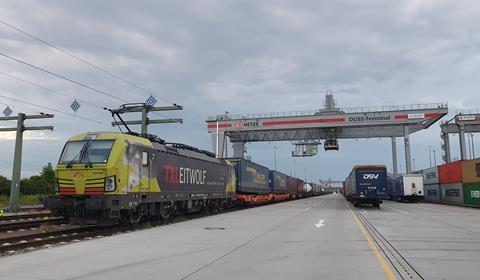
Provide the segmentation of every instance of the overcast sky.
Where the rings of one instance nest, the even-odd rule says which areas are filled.
[[[480,1],[413,0],[409,1],[245,1],[208,0],[180,1],[26,1],[13,0],[0,3],[0,19],[112,72],[164,98],[185,106],[184,112],[168,113],[170,117],[183,117],[185,124],[152,127],[152,132],[168,140],[181,142],[211,150],[211,142],[204,122],[208,116],[224,112],[245,113],[316,109],[322,107],[325,91],[331,88],[340,107],[351,107],[442,102],[448,102],[450,111],[480,107],[479,79],[480,67]],[[0,71],[58,91],[64,96],[34,87],[0,74],[0,94],[72,114],[69,106],[75,98],[84,100],[76,115],[104,123],[97,123],[54,112],[54,120],[28,121],[30,125],[55,125],[54,132],[32,132],[25,135],[22,172],[24,176],[36,174],[46,162],[56,162],[64,143],[69,136],[88,131],[111,130],[109,114],[95,106],[117,108],[121,101],[86,89],[0,56]],[[87,84],[100,90],[132,102],[143,102],[149,95],[67,56],[0,23],[0,52]],[[321,152],[315,157],[294,159],[289,156],[293,148],[290,143],[277,143],[277,167],[288,174],[292,173],[309,179],[324,178],[344,178],[354,163],[382,163],[391,166],[390,140],[376,140],[340,141],[340,152]],[[433,145],[437,151],[437,162],[441,162],[438,124],[428,130],[412,135],[412,153],[417,169],[429,166],[428,145]],[[14,134],[0,133],[0,174],[10,177],[13,158]],[[255,161],[273,168],[273,143],[247,144],[248,153]],[[52,112],[0,97],[1,112],[7,104],[17,113]],[[453,156],[458,158],[458,140],[452,137]],[[403,144],[398,142],[400,163],[404,169]],[[480,153],[480,135],[475,139],[477,154]],[[16,126],[10,122],[2,122],[0,126]]]

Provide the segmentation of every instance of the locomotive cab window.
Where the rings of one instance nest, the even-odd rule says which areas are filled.
[[[142,152],[142,166],[146,167],[147,165],[148,167],[148,152]]]
[[[64,148],[59,162],[60,164],[71,163],[91,163],[102,164],[107,162],[114,142],[114,140],[87,140],[83,141],[71,141],[67,142]]]

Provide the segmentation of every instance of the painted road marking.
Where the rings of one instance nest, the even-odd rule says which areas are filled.
[[[383,207],[384,207],[397,211],[402,213],[405,214],[409,215],[410,213],[407,212],[396,208],[384,205]]]
[[[460,215],[460,214],[444,211],[440,210],[432,209],[425,207],[423,207],[415,205],[411,205],[411,207],[414,207],[424,209],[429,211],[441,213],[451,215]]]
[[[323,219],[319,220],[319,222],[315,224],[316,228],[319,228],[324,226],[325,224],[324,225],[325,220],[321,220]]]
[[[364,237],[367,241],[371,249],[374,253],[380,265],[384,271],[388,280],[396,280],[396,278],[392,270],[388,264],[384,257],[381,253],[378,248],[375,244],[367,231],[354,212],[348,204],[344,201],[346,205],[354,219],[357,225],[362,233]]]
[[[307,211],[311,208],[309,207],[305,209],[303,210],[306,211]]]

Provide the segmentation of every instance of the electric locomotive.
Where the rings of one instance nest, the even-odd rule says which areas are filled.
[[[56,170],[56,195],[46,198],[44,202],[45,207],[51,210],[54,214],[69,218],[72,223],[104,225],[119,224],[136,224],[143,219],[170,218],[176,213],[186,213],[221,209],[233,205],[235,197],[235,168],[227,161],[215,158],[212,153],[181,144],[168,143],[154,136],[141,137],[137,135],[109,132],[92,132],[71,137],[64,146]]]

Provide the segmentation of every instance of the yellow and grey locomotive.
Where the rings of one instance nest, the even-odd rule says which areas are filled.
[[[179,212],[184,213],[203,211],[211,209],[219,209],[231,205],[235,196],[235,172],[233,166],[227,161],[215,158],[211,153],[181,144],[170,144],[154,137],[146,138],[128,134],[107,132],[96,132],[78,135],[70,138],[64,147],[56,169],[57,182],[56,187],[57,195],[48,197],[44,202],[45,207],[51,209],[54,213],[70,218],[73,223],[91,223],[104,225],[122,223],[136,223],[145,218],[162,218],[166,219]]]

